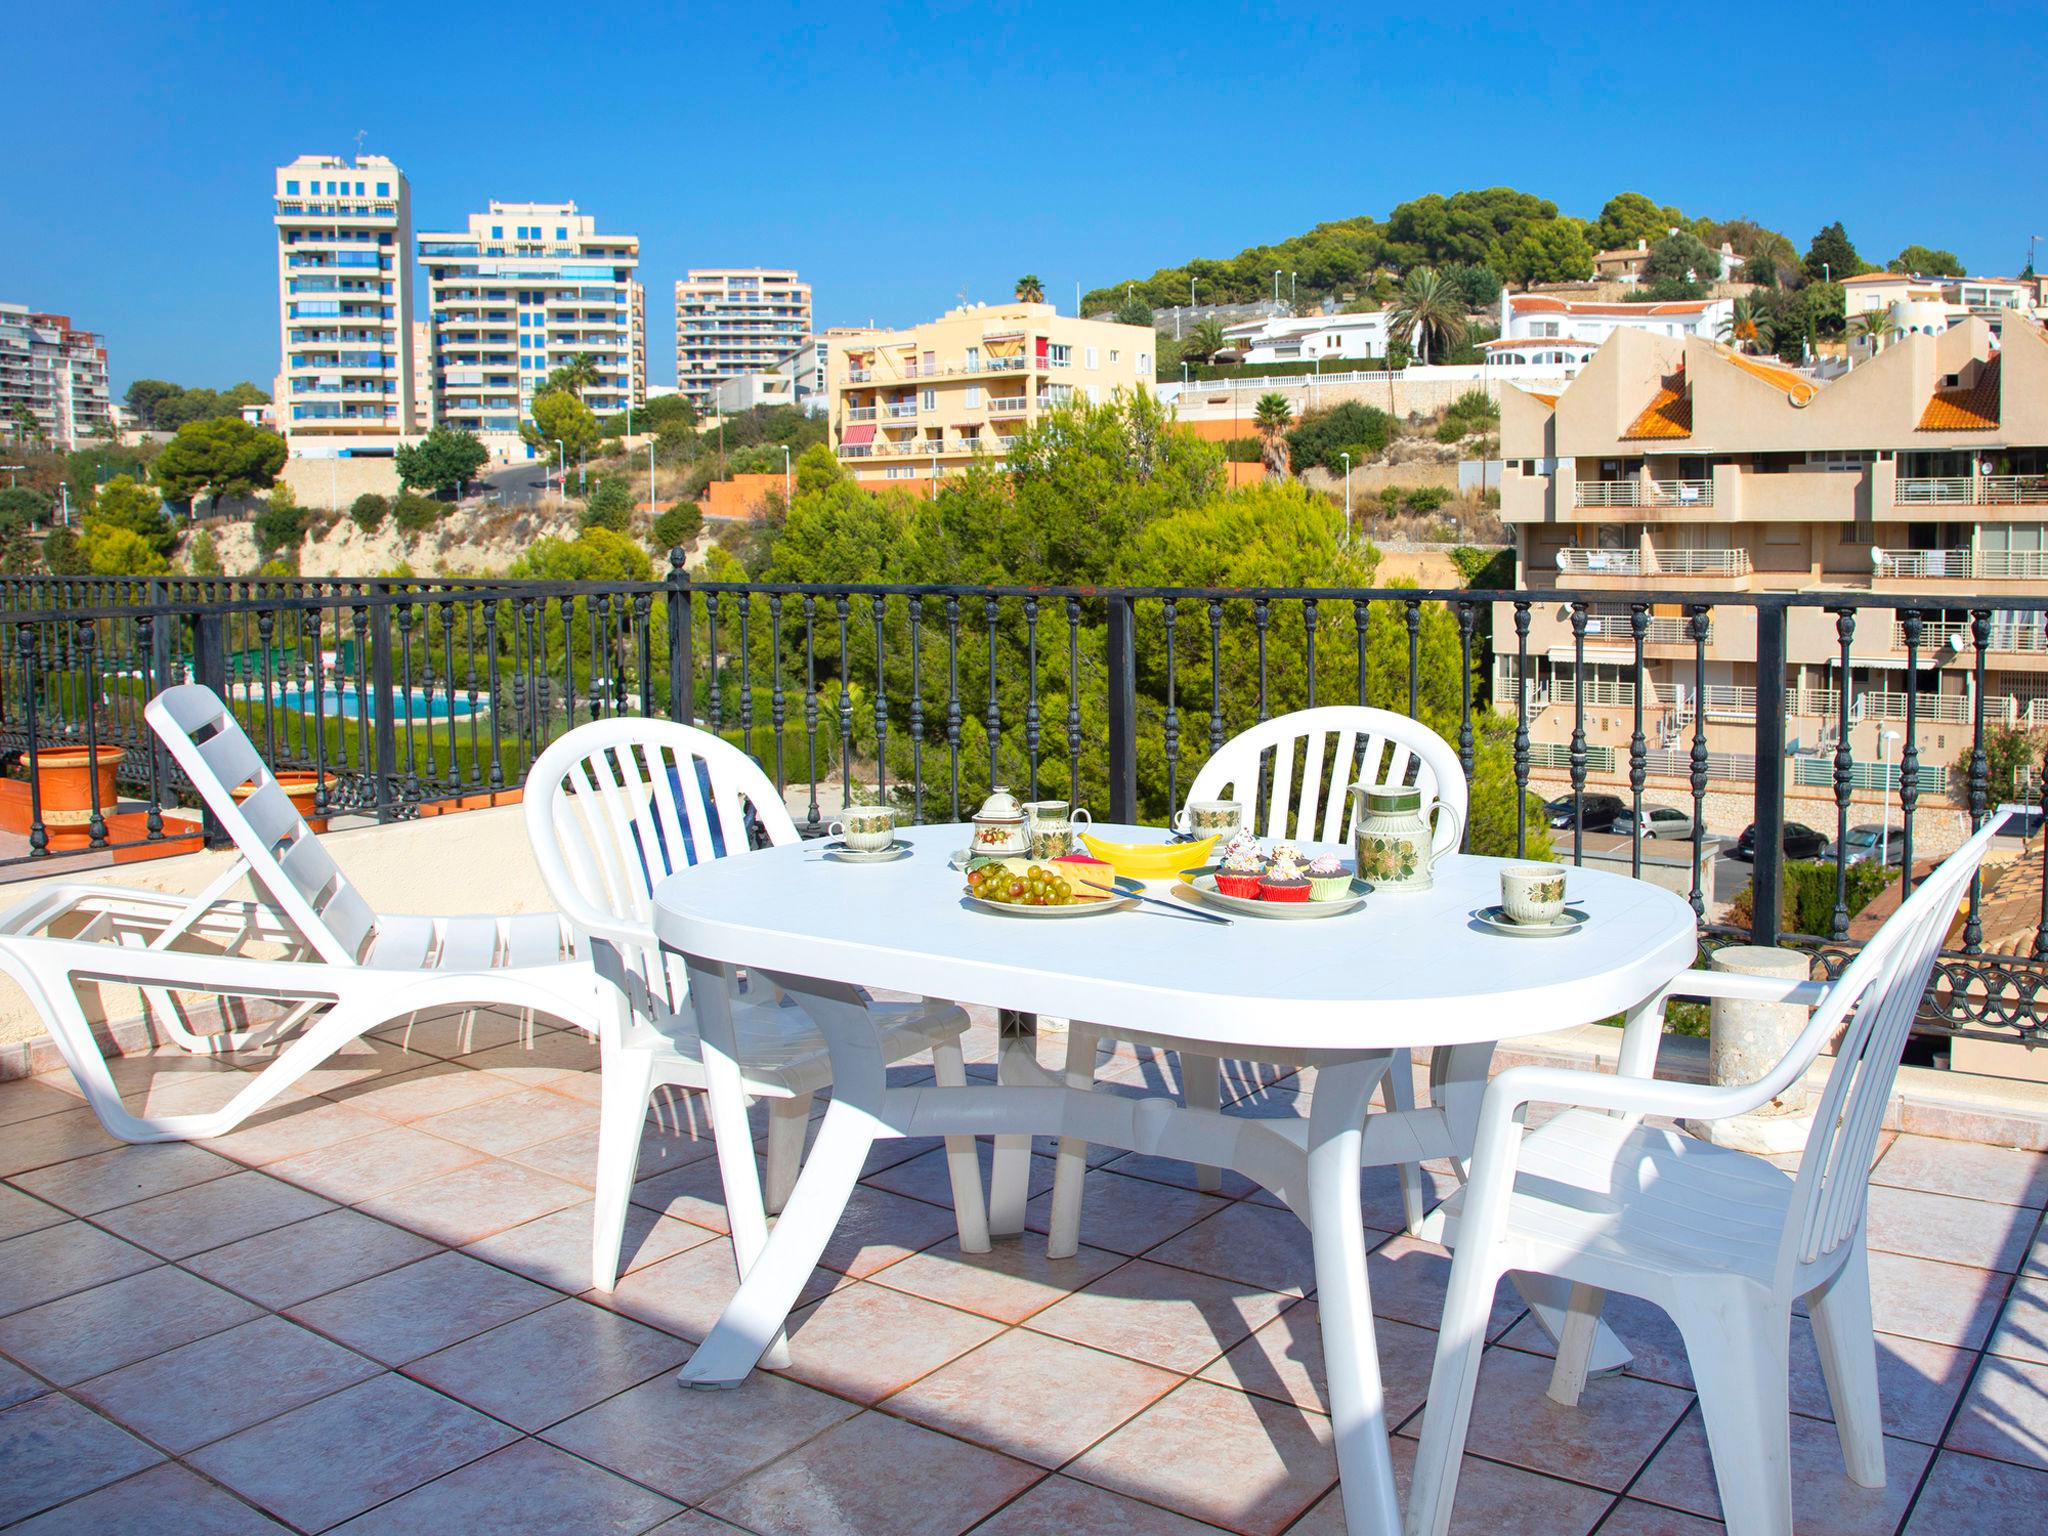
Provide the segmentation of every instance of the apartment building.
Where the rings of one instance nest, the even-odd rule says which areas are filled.
[[[69,316],[33,311],[22,305],[0,303],[0,439],[37,438],[59,449],[71,450],[86,436],[111,429],[113,421],[105,349],[99,334],[74,328]],[[22,419],[24,409],[34,422],[32,430]]]
[[[2048,726],[2048,634],[2039,617],[1997,607],[2000,596],[2039,596],[2048,577],[2048,338],[2033,324],[2007,324],[2001,337],[1972,317],[1939,334],[1906,334],[1873,359],[1828,383],[1699,337],[1617,331],[1558,396],[1502,390],[1502,516],[1514,535],[1522,588],[1569,588],[1611,596],[1588,616],[1581,651],[1567,603],[1535,605],[1526,644],[1533,761],[1539,775],[1560,776],[1582,695],[1592,775],[1626,774],[1637,692],[1631,600],[1638,591],[1684,589],[1700,599],[1756,591],[1952,594],[1954,605],[1927,619],[1915,655],[1921,790],[1937,802],[1969,751],[1976,685],[1971,609],[1992,609],[1984,671],[1987,722]],[[1704,713],[1713,778],[1751,775],[1757,683],[1753,611],[1725,605],[1710,614],[1703,687],[1683,604],[1652,607],[1644,645],[1643,704],[1653,772],[1684,775],[1695,713]],[[1833,613],[1794,609],[1787,638],[1788,742],[1795,742],[1791,786],[1830,794],[1841,721],[1842,642]],[[1867,613],[1852,634],[1848,731],[1859,790],[1894,784],[1908,661],[1905,626],[1889,613]],[[1495,697],[1512,709],[1518,653],[1511,609],[1495,614]]]
[[[633,292],[639,255],[636,235],[599,233],[594,217],[579,212],[574,202],[491,202],[461,230],[420,234],[417,247],[427,278],[437,424],[471,431],[501,460],[535,456],[519,435],[537,389],[552,370],[587,355],[598,377],[582,394],[584,404],[601,416],[622,412],[635,397],[635,354],[642,356],[639,388],[644,399],[644,335]]]
[[[1387,355],[1388,315],[1384,310],[1373,313],[1267,317],[1225,328],[1227,346],[1248,364],[1382,358]]]
[[[282,365],[276,401],[281,426],[293,457],[389,456],[416,430],[409,186],[401,170],[387,157],[304,155],[276,169],[274,223],[277,241]]]
[[[769,372],[812,335],[812,292],[793,269],[740,268],[736,269],[692,269],[675,286],[678,389],[703,413],[713,409],[715,388],[722,379]]]
[[[963,306],[908,330],[830,337],[831,436],[843,465],[860,481],[878,483],[960,471],[980,453],[1003,456],[1013,436],[1043,412],[1081,397],[1100,401],[1116,389],[1150,388],[1154,380],[1153,329],[1059,315],[1051,304],[1010,302]]]
[[[427,321],[415,319],[410,326],[412,351],[413,403],[412,431],[423,435],[434,426],[431,329]]]
[[[645,286],[636,279],[629,283],[629,319],[631,339],[631,367],[630,390],[632,402],[635,406],[644,406],[647,400],[647,361],[645,337],[646,325]]]

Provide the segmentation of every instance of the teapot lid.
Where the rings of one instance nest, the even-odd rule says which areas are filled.
[[[1021,820],[1023,813],[1020,803],[1006,787],[998,784],[992,787],[992,791],[976,813],[974,820]]]
[[[1363,790],[1366,807],[1371,813],[1394,813],[1419,811],[1421,806],[1421,790],[1418,786],[1362,785],[1353,786]]]

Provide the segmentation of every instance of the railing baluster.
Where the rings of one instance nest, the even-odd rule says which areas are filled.
[[[459,724],[456,707],[455,615],[457,599],[447,595],[438,604],[442,620],[444,696],[446,707],[447,788],[451,795],[459,795],[463,785],[459,751]],[[432,703],[429,699],[429,730],[432,731]],[[472,751],[472,775],[474,771],[474,751]]]
[[[1209,712],[1209,741],[1211,755],[1220,750],[1226,738],[1224,701],[1222,696],[1223,674],[1221,663],[1221,637],[1223,622],[1223,604],[1219,599],[1211,598],[1207,604],[1210,636],[1211,700]]]
[[[1038,692],[1039,683],[1037,626],[1038,622],[1038,597],[1028,594],[1022,602],[1026,629],[1027,666],[1026,670],[1027,696],[1024,730],[1028,771],[1029,799],[1036,802],[1040,797],[1039,783],[1041,726]]]
[[[1176,599],[1169,594],[1162,601],[1165,648],[1165,692],[1164,735],[1165,767],[1167,778],[1167,813],[1170,818],[1179,807],[1177,782],[1180,741],[1180,724],[1177,703],[1176,648]]]
[[[818,768],[817,733],[819,715],[815,657],[815,634],[816,602],[813,594],[805,593],[803,600],[805,686],[803,707],[806,737],[808,791],[807,826],[814,836],[822,824],[818,796],[819,774]]]
[[[1847,838],[1854,785],[1853,752],[1850,739],[1852,714],[1852,671],[1851,656],[1855,623],[1854,609],[1844,608],[1837,611],[1837,633],[1840,649],[1840,665],[1837,714],[1838,736],[1833,762],[1833,775],[1837,814],[1837,836],[1835,850],[1835,903],[1831,918],[1830,938],[1846,939],[1849,916],[1847,904]],[[1888,850],[1879,850],[1880,861]]]
[[[717,589],[706,590],[707,642],[710,728],[713,734],[722,736],[723,720],[723,689],[718,644],[718,627],[721,604],[721,594]],[[845,675],[844,662],[844,647],[842,643],[841,674],[843,692]]]
[[[1071,805],[1081,805],[1083,791],[1082,758],[1081,672],[1079,646],[1080,604],[1078,599],[1070,596],[1065,603],[1067,630],[1067,707],[1068,795]]]
[[[1527,716],[1528,638],[1531,622],[1531,603],[1525,599],[1514,602],[1514,624],[1518,657],[1515,708],[1516,726],[1513,738],[1513,762],[1516,791],[1516,857],[1526,857],[1527,808],[1530,752],[1530,739]]]
[[[153,731],[146,729],[146,724],[139,742],[147,765],[147,791],[145,837],[147,841],[161,841],[163,834],[160,745]],[[155,646],[157,619],[146,611],[137,618],[138,662],[144,700],[153,698],[161,685]]]
[[[1573,637],[1574,665],[1574,709],[1569,761],[1573,809],[1573,863],[1583,866],[1584,814],[1584,795],[1587,773],[1585,717],[1585,638],[1588,622],[1587,604],[1575,600],[1571,605],[1570,621]],[[1526,694],[1529,682],[1525,674],[1519,682]]]
[[[1318,600],[1312,596],[1302,598],[1305,651],[1306,684],[1305,707],[1314,708],[1317,703],[1317,664],[1316,653]]]
[[[1991,627],[1991,612],[1987,608],[1972,609],[1973,667],[1973,737],[1969,764],[1968,787],[1972,833],[1982,828],[1988,812],[1989,767],[1985,741],[1986,702],[1985,697],[1986,666]],[[1973,875],[1967,920],[1964,929],[1964,953],[1971,955],[1982,953],[1982,880],[1980,875]]]
[[[84,721],[87,752],[87,774],[89,793],[88,848],[102,849],[107,843],[107,831],[104,817],[97,760],[99,751],[98,673],[96,664],[97,626],[92,620],[81,620],[77,628],[77,650],[85,695]]]
[[[1404,604],[1408,642],[1408,714],[1411,719],[1419,718],[1419,662],[1421,613],[1419,600],[1407,599]]]
[[[1901,630],[1906,650],[1905,677],[1905,735],[1900,762],[1898,790],[1902,819],[1901,901],[1911,892],[1913,885],[1915,814],[1919,791],[1919,756],[1917,742],[1917,718],[1920,647],[1925,623],[1920,611],[1912,608],[1901,617]]]
[[[1704,922],[1706,909],[1703,882],[1705,821],[1705,800],[1708,782],[1709,754],[1706,742],[1706,714],[1704,700],[1706,669],[1706,645],[1709,632],[1708,606],[1694,604],[1689,611],[1689,631],[1695,650],[1694,730],[1690,758],[1692,801],[1692,862],[1690,900],[1697,919]]]
[[[960,769],[960,745],[962,721],[959,681],[959,597],[950,591],[944,599],[948,634],[948,687],[946,727],[950,765],[950,816],[955,823],[961,820]]]
[[[498,649],[498,600],[494,597],[486,597],[482,605],[490,718],[490,766],[488,784],[494,792],[505,784],[502,756],[502,727],[501,716],[503,701],[499,678]],[[476,698],[472,675],[472,701]]]
[[[752,595],[749,591],[738,594],[739,615],[738,620],[739,637],[738,648],[740,669],[739,718],[741,750],[750,756],[754,756],[751,654],[751,617]]]
[[[838,714],[841,741],[842,795],[842,810],[853,804],[851,785],[851,758],[854,712],[851,697],[848,633],[850,605],[848,596],[843,592],[836,596],[839,661],[839,691]]]
[[[786,720],[786,707],[784,673],[782,661],[782,619],[783,593],[776,591],[769,594],[771,637],[770,645],[771,713],[774,755],[773,772],[777,791],[780,795],[786,788],[784,736]]]
[[[1475,755],[1472,702],[1473,688],[1473,664],[1472,647],[1475,619],[1474,604],[1460,599],[1456,606],[1460,640],[1461,707],[1458,745],[1460,765],[1469,782],[1474,773]]]
[[[873,708],[875,727],[875,755],[877,767],[877,803],[888,803],[886,746],[888,727],[888,695],[885,650],[886,595],[877,593],[870,598],[870,612],[875,644],[875,696]]]
[[[409,598],[400,604],[397,617],[400,633],[400,652],[401,668],[398,680],[379,702],[379,709],[387,715],[393,711],[394,693],[402,706],[404,772],[403,807],[416,808],[420,798],[420,786],[415,755],[413,731],[411,634],[414,617],[413,604]]]
[[[914,593],[907,596],[910,654],[910,683],[909,726],[911,745],[911,792],[913,825],[921,825],[925,791],[922,769],[922,752],[924,732],[921,659],[922,595]]]
[[[1261,724],[1269,718],[1268,684],[1267,632],[1270,621],[1269,599],[1262,596],[1254,599],[1254,621],[1256,633],[1258,678],[1257,719]]]
[[[1369,705],[1369,646],[1370,602],[1364,598],[1353,598],[1353,618],[1356,643],[1356,698],[1360,707]],[[1221,746],[1220,737],[1212,746],[1212,751]]]
[[[1001,719],[998,692],[999,663],[998,658],[998,598],[992,595],[984,599],[987,639],[988,691],[985,713],[989,763],[989,784],[991,788],[1002,780],[999,759]]]
[[[1640,879],[1643,836],[1644,792],[1647,774],[1647,742],[1645,732],[1645,694],[1647,690],[1645,654],[1645,645],[1649,627],[1648,606],[1642,603],[1631,604],[1631,630],[1633,638],[1635,695],[1630,753],[1629,780],[1632,792],[1631,875]]]

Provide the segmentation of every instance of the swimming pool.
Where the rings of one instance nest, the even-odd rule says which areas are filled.
[[[317,709],[323,716],[350,719],[360,718],[365,697],[369,699],[373,719],[378,713],[374,695],[360,695],[353,687],[328,685],[320,689],[316,698],[313,688],[297,685],[275,687],[270,699],[281,708],[310,715]],[[489,697],[480,694],[473,704],[465,692],[458,691],[453,698],[437,690],[430,697],[425,690],[414,688],[406,696],[394,691],[390,696],[394,721],[404,722],[409,702],[411,720],[416,723],[432,720],[464,719],[489,713]]]

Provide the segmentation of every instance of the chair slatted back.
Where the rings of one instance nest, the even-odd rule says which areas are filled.
[[[160,691],[147,705],[144,716],[247,861],[258,899],[330,964],[355,964],[362,958],[378,917],[328,854],[263,761],[231,710],[208,686],[184,683]],[[254,784],[254,791],[238,802],[233,791]]]
[[[622,958],[649,986],[665,991],[671,1006],[680,994],[653,938],[653,889],[662,879],[699,861],[747,852],[749,810],[777,847],[798,841],[796,826],[766,773],[740,750],[705,731],[670,721],[618,718],[582,725],[551,745],[531,767],[523,799],[528,832],[550,894],[581,935],[607,925],[632,927],[644,934],[635,951]]]
[[[1254,726],[1225,743],[1200,769],[1189,792],[1189,800],[1233,799],[1245,804],[1252,829],[1258,836],[1338,843],[1349,840],[1352,828],[1351,784],[1360,781],[1376,787],[1414,783],[1422,791],[1424,807],[1440,802],[1454,810],[1460,828],[1466,821],[1468,788],[1464,772],[1452,747],[1424,724],[1393,712],[1366,706],[1340,705],[1294,711]]]
[[[2000,819],[1996,815],[1931,873],[1868,941],[1833,985],[1784,1059],[1757,1085],[1771,1098],[1799,1080],[1827,1042],[1837,1036],[1836,1059],[1815,1109],[1814,1123],[1801,1161],[1781,1253],[1781,1266],[1811,1264],[1832,1253],[1861,1226],[1876,1143],[1910,1029],[1919,1010],[1942,945]]]

